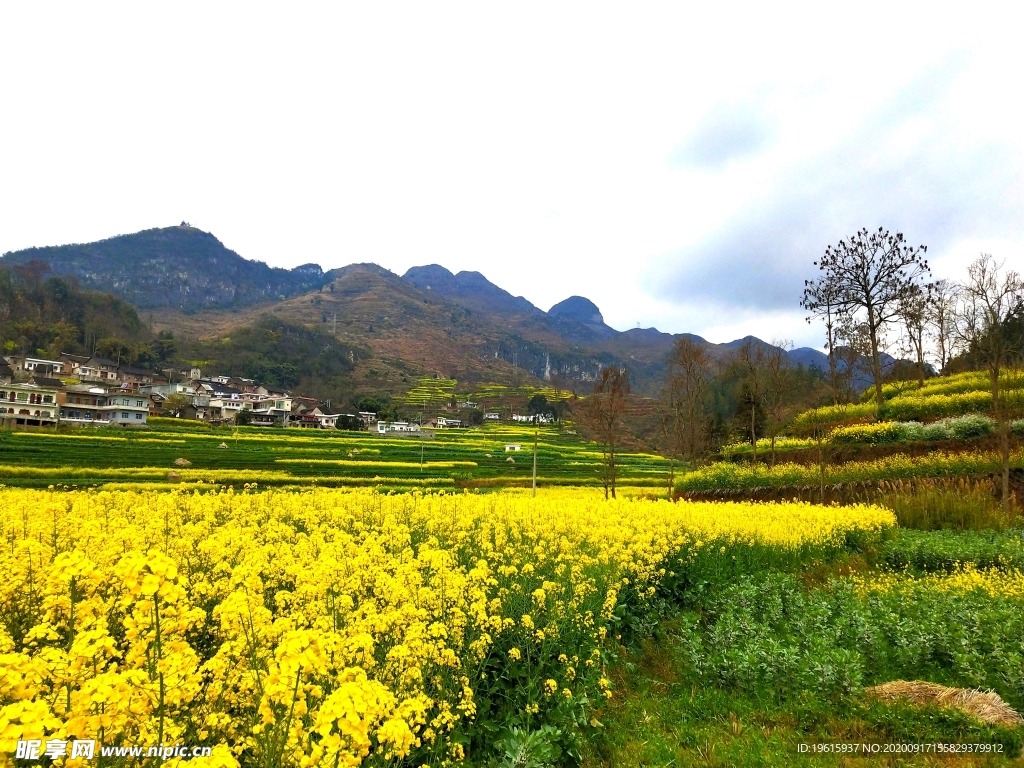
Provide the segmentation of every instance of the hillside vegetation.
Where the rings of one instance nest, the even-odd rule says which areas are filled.
[[[114,339],[129,346],[149,340],[151,335],[133,307],[124,300],[109,294],[80,288],[76,280],[59,278],[47,274],[40,264],[29,264],[13,267],[0,264],[0,341],[4,354],[19,353],[54,358],[63,352],[89,354],[102,342]]]
[[[319,265],[309,264],[288,270],[245,259],[227,248],[215,236],[184,224],[180,226],[153,229],[86,244],[40,247],[5,253],[1,263],[10,265],[42,260],[57,275],[76,278],[82,286],[98,291],[112,291],[138,308],[172,307],[190,311],[210,307],[244,307],[259,301],[274,300],[315,289],[324,284],[325,278]]]

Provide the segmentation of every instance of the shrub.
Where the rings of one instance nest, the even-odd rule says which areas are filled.
[[[956,418],[948,419],[946,423],[953,439],[965,439],[986,436],[993,432],[995,426],[993,420],[981,414],[971,414]]]

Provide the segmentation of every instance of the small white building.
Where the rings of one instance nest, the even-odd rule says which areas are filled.
[[[223,422],[233,422],[240,411],[251,409],[251,404],[243,401],[238,397],[214,397],[209,399],[209,408],[211,418],[218,419]]]
[[[319,414],[317,417],[321,428],[326,429],[333,429],[337,428],[337,422],[341,414]]]
[[[57,361],[38,358],[26,357],[22,367],[27,372],[43,376],[50,377],[64,372],[64,365],[63,361]]]
[[[420,425],[413,422],[397,421],[393,422],[377,421],[378,434],[384,434],[388,432],[420,432]]]
[[[513,422],[547,424],[553,422],[553,418],[548,414],[512,414],[511,418]]]
[[[483,417],[485,421],[500,421],[501,417],[500,412],[489,411],[484,413]]]
[[[506,444],[504,447],[505,452],[517,452],[521,450],[521,444]]]

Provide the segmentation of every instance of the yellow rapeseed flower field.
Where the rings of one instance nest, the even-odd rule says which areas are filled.
[[[889,593],[898,592],[911,596],[923,591],[931,591],[960,593],[978,590],[992,597],[1024,598],[1024,572],[1017,569],[990,568],[981,570],[971,563],[964,563],[952,573],[934,573],[918,576],[906,573],[887,572],[875,573],[865,577],[851,577],[858,593],[864,596],[874,593]]]
[[[695,503],[624,499],[607,503],[595,492],[547,490],[534,500],[522,493],[468,494],[383,494],[368,490],[309,490],[301,492],[59,491],[0,489],[0,761],[9,760],[18,739],[95,739],[106,745],[214,744],[213,756],[189,761],[192,766],[349,766],[410,758],[418,764],[458,763],[493,723],[590,722],[594,702],[613,693],[604,669],[632,615],[642,614],[659,589],[684,588],[696,568],[735,569],[794,558],[820,558],[841,550],[851,536],[872,535],[895,523],[891,512],[875,507],[822,507],[805,504]]]

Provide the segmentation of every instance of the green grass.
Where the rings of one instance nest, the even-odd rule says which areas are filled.
[[[677,622],[669,622],[638,652],[627,655],[613,674],[618,696],[598,715],[601,734],[587,745],[582,764],[585,768],[638,768],[642,766],[714,766],[744,768],[771,766],[849,766],[1020,765],[1020,752],[1024,734],[1016,730],[983,725],[956,710],[880,704],[854,696],[837,702],[811,691],[787,703],[768,703],[743,691],[697,682],[680,647],[684,637]],[[833,754],[813,755],[799,752],[799,745],[842,742],[860,744],[913,743],[996,743],[1004,756],[976,762],[925,756],[880,756],[851,758]]]

